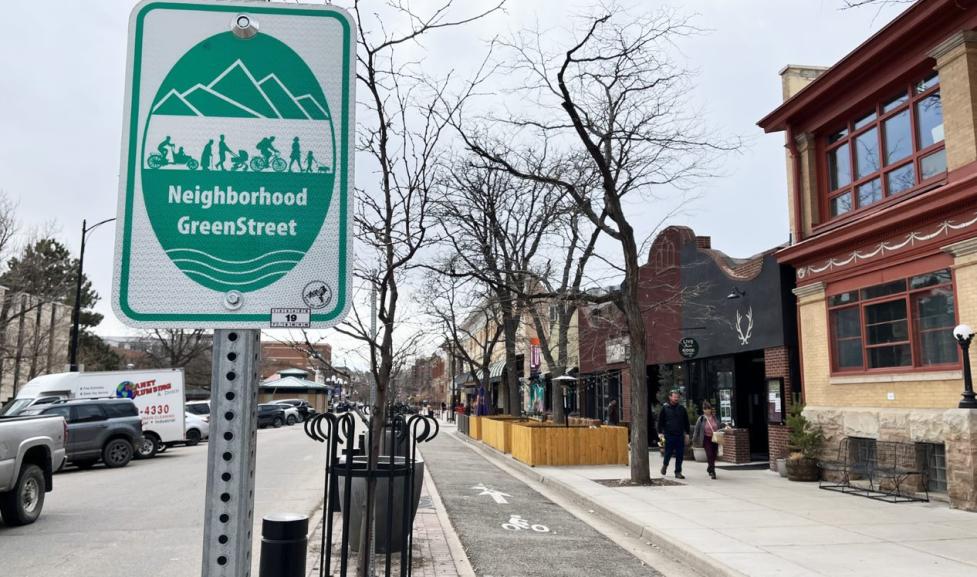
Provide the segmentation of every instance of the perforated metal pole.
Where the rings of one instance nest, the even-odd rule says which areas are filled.
[[[257,418],[256,413],[260,339],[260,330],[215,329],[213,344],[213,370],[211,394],[210,438],[208,444],[208,469],[204,529],[202,577],[250,577],[251,563]]]

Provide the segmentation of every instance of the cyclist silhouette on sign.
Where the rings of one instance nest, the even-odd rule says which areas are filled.
[[[275,136],[264,137],[255,147],[259,151],[267,164],[273,154],[279,154],[279,152],[274,145]]]
[[[298,166],[298,172],[302,172],[301,151],[299,137],[294,137],[291,146],[290,160],[288,167],[288,171],[291,172],[293,163]]]
[[[175,150],[175,145],[173,144],[169,135],[167,135],[163,141],[156,147],[163,160],[163,164],[166,164],[168,157],[168,152],[171,148]]]

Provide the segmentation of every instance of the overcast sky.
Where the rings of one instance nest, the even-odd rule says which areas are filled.
[[[89,0],[85,2],[8,2],[4,7],[4,29],[0,39],[2,81],[0,91],[0,188],[19,203],[19,216],[25,230],[55,225],[61,238],[76,252],[82,217],[90,222],[116,216],[128,14],[134,2],[127,0]],[[687,65],[697,71],[696,86],[690,98],[694,106],[701,107],[710,129],[731,136],[747,137],[747,147],[725,160],[722,178],[715,179],[699,192],[703,198],[672,223],[692,226],[698,234],[713,237],[713,247],[742,258],[787,241],[786,182],[782,134],[765,136],[754,124],[781,101],[779,70],[787,64],[831,65],[896,16],[904,5],[841,11],[842,0],[702,0],[664,3],[697,13],[696,24],[710,32],[685,41],[680,47]],[[506,11],[465,30],[433,36],[426,43],[424,64],[436,75],[477,62],[487,38],[539,23],[544,27],[563,28],[574,14],[595,2],[529,1],[512,1]],[[86,257],[86,272],[102,298],[96,309],[107,317],[97,331],[105,336],[131,333],[112,314],[110,304],[114,235],[111,225],[91,234]],[[340,357],[351,345],[334,338]],[[634,207],[636,223],[643,221],[640,206]],[[646,0],[637,6],[655,6],[654,0]],[[368,173],[356,175],[361,187]],[[477,2],[467,1],[458,4],[466,9]]]

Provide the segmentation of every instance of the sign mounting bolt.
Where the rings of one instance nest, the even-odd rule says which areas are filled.
[[[236,36],[242,39],[248,39],[254,37],[258,32],[259,27],[257,21],[252,16],[245,14],[238,14],[233,20],[231,24],[231,30]]]
[[[231,290],[226,293],[224,297],[224,304],[227,309],[231,310],[235,310],[241,307],[243,303],[243,295],[239,291],[235,290]]]

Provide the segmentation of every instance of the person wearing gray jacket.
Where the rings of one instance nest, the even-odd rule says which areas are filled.
[[[703,415],[700,416],[695,425],[692,438],[693,447],[704,447],[707,458],[707,471],[712,479],[716,479],[715,464],[718,454],[718,444],[714,440],[714,433],[720,431],[726,427],[726,424],[719,421],[715,416],[713,406],[707,401],[703,401]]]

